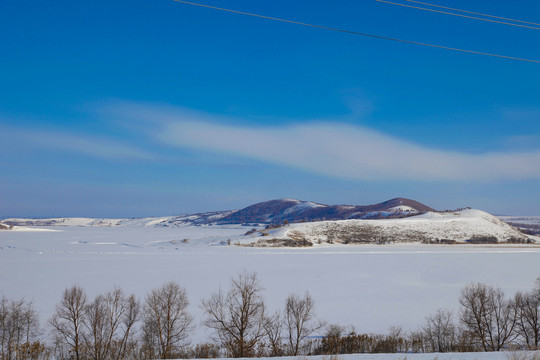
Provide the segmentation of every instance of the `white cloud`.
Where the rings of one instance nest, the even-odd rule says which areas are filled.
[[[229,121],[209,115],[178,109],[124,103],[120,107],[124,110],[130,108],[129,115],[140,120],[151,121],[154,125],[154,134],[158,140],[170,145],[207,151],[234,154],[263,161],[336,177],[372,180],[488,180],[511,179],[540,179],[540,150],[525,152],[492,152],[481,154],[473,154],[429,148],[412,142],[395,138],[367,128],[340,123],[318,122],[266,127],[228,125]]]

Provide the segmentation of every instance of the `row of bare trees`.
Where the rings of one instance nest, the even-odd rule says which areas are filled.
[[[39,319],[31,303],[23,300],[16,301],[2,297],[0,300],[0,360],[23,359],[38,359],[46,352],[45,347],[39,340],[40,336]]]
[[[459,299],[460,308],[457,320],[451,311],[440,309],[426,318],[424,325],[417,330],[406,333],[395,327],[388,335],[374,334],[357,334],[353,331],[347,333],[338,325],[332,325],[318,347],[315,353],[332,354],[362,352],[368,353],[409,351],[414,352],[437,352],[494,351],[522,349],[535,350],[540,349],[540,277],[535,288],[528,292],[519,292],[512,298],[507,298],[501,289],[479,283],[471,284],[462,289]]]
[[[540,343],[540,277],[535,289],[525,293],[519,292],[511,299],[507,299],[502,290],[480,283],[470,285],[463,289],[459,300],[461,307],[460,320],[466,330],[470,335],[474,346],[486,351],[498,351],[510,345],[516,341],[530,349],[539,349]]]
[[[213,340],[221,345],[231,357],[237,357],[299,355],[307,337],[316,331],[324,327],[325,323],[317,319],[315,313],[314,302],[308,292],[302,297],[295,294],[290,294],[286,300],[284,309],[268,314],[261,294],[262,288],[259,283],[256,274],[244,272],[237,277],[232,279],[230,289],[225,293],[221,290],[202,302],[202,308],[206,314],[205,325],[214,330],[215,336]]]
[[[306,338],[315,331],[324,327],[324,323],[316,319],[313,298],[307,293],[302,297],[292,293],[287,299],[283,309],[269,315],[262,296],[262,288],[255,273],[243,272],[231,280],[228,291],[220,290],[201,302],[201,308],[205,315],[204,323],[213,333],[212,343],[200,344],[190,347],[188,339],[193,329],[193,318],[187,310],[189,303],[186,291],[177,282],[169,282],[147,294],[142,304],[134,295],[127,295],[119,288],[97,295],[92,301],[81,287],[75,285],[65,290],[53,316],[48,322],[48,336],[42,336],[37,315],[31,303],[21,300],[17,302],[2,298],[0,305],[0,360],[46,359],[87,360],[163,359],[194,357],[215,357],[219,356],[244,357],[271,355],[296,355],[302,352]],[[42,339],[49,341],[47,347]]]
[[[471,284],[462,289],[459,299],[460,310],[458,316],[458,322],[454,323],[453,315],[450,311],[440,310],[426,319],[426,324],[417,334],[417,338],[423,341],[424,350],[437,352],[456,351],[499,351],[505,349],[524,349],[535,350],[540,349],[540,277],[535,288],[527,292],[517,292],[513,298],[507,298],[502,290],[482,283]]]
[[[139,321],[140,305],[134,296],[126,296],[121,289],[116,288],[106,293],[96,296],[94,300],[89,301],[84,290],[78,286],[74,286],[65,290],[53,316],[49,322],[55,342],[55,352],[59,358],[80,360],[85,359],[103,360],[108,359],[125,359],[130,358],[136,345],[132,335],[135,331],[134,326]]]
[[[439,310],[426,318],[424,325],[415,331],[405,332],[399,327],[392,328],[389,334],[358,334],[339,325],[328,325],[316,317],[314,301],[308,292],[302,296],[292,294],[288,296],[283,307],[273,313],[268,310],[262,295],[262,288],[256,274],[244,272],[232,278],[228,289],[218,291],[202,301],[200,306],[205,316],[203,323],[212,333],[212,342],[189,346],[189,338],[193,330],[193,318],[187,310],[189,303],[186,291],[177,282],[169,282],[147,294],[142,304],[134,295],[126,295],[119,287],[90,299],[81,287],[74,286],[65,290],[53,316],[49,321],[46,334],[40,329],[38,317],[31,303],[24,300],[16,301],[0,298],[0,360],[44,360],[48,359],[93,360],[155,359],[228,357],[250,357],[319,354],[400,352],[497,351],[504,349],[540,349],[540,277],[535,288],[528,292],[519,292],[512,298],[506,298],[502,290],[480,283],[472,284],[462,289],[459,300],[460,308],[458,316],[447,310]],[[320,340],[309,337],[324,330],[326,334]]]

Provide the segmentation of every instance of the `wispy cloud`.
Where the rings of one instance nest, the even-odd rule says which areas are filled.
[[[140,120],[152,121],[154,125],[154,136],[164,144],[213,152],[228,153],[335,177],[371,180],[383,179],[394,180],[473,180],[540,179],[540,149],[527,152],[490,152],[482,154],[473,154],[457,151],[448,151],[431,148],[405,140],[396,138],[368,128],[343,124],[317,121],[292,125],[263,127],[231,125],[219,117],[214,118],[210,115],[186,110],[124,103],[117,109]]]
[[[153,157],[150,153],[132,146],[111,139],[107,139],[55,131],[50,131],[34,129],[22,128],[11,126],[0,126],[0,141],[5,149],[5,154],[11,152],[36,149],[39,150],[51,150],[64,151],[68,153],[77,153],[100,158],[122,160],[132,159],[135,160],[147,160]]]

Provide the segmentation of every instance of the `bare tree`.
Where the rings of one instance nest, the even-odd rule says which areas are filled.
[[[203,299],[201,306],[206,315],[204,324],[215,331],[217,341],[229,352],[232,357],[248,357],[254,354],[256,346],[264,335],[265,306],[260,293],[262,289],[259,284],[256,273],[243,272],[231,280],[230,290],[225,294],[220,290],[208,299]]]
[[[268,340],[268,344],[270,348],[270,352],[268,355],[271,357],[276,357],[285,355],[285,350],[284,348],[282,335],[283,329],[283,316],[281,312],[277,311],[274,315],[265,317],[264,322],[264,331],[266,336]]]
[[[411,350],[414,353],[421,353],[428,352],[427,346],[428,348],[426,336],[424,330],[420,328],[421,329],[419,329],[415,331],[409,331],[407,334],[407,339],[409,342]]]
[[[516,331],[521,339],[523,339],[528,348],[528,349],[535,350],[539,348],[540,342],[540,293],[534,291],[523,293],[518,292],[515,297],[515,302],[517,313],[517,318]]]
[[[388,335],[385,336],[384,342],[392,350],[389,352],[405,352],[407,347],[407,342],[405,337],[405,333],[400,325],[396,326],[392,326],[389,328]]]
[[[109,325],[110,325],[106,318],[107,312],[104,296],[98,295],[93,302],[86,306],[86,316],[83,323],[88,328],[88,333],[82,335],[83,338],[90,357],[95,360],[100,360],[105,359],[111,347],[107,344],[112,332]]]
[[[73,354],[75,360],[79,360],[83,359],[83,325],[87,310],[87,295],[81,287],[75,285],[64,291],[61,301],[56,307],[56,311],[49,323],[52,328],[54,333],[59,336],[68,347],[69,351]]]
[[[331,324],[327,326],[325,337],[334,338],[340,338],[345,335],[347,331],[346,327],[343,326],[338,324]]]
[[[133,358],[133,355],[136,350],[137,342],[134,338],[135,336],[135,324],[140,320],[140,303],[133,294],[124,299],[125,310],[121,319],[121,332],[120,345],[117,350],[117,354],[116,359],[120,360]]]
[[[103,295],[99,295],[87,307],[85,321],[84,323],[87,330],[83,335],[90,358],[94,360],[122,359],[126,358],[126,351],[130,341],[130,336],[133,327],[138,318],[139,308],[139,304],[132,295],[128,299],[120,288],[115,289]]]
[[[161,359],[167,359],[174,358],[185,345],[191,329],[192,317],[186,310],[189,303],[185,289],[181,288],[176,282],[171,281],[165,284],[159,289],[154,289],[151,293],[147,295],[143,309],[144,313],[143,318],[143,339],[146,351],[149,352],[148,357],[158,357]]]
[[[448,352],[453,350],[455,346],[457,332],[456,327],[453,321],[453,316],[450,311],[438,309],[434,314],[427,317],[426,319],[426,323],[422,330],[423,330],[425,340],[429,345],[432,352]]]
[[[38,317],[31,303],[22,299],[18,301],[10,300],[3,297],[0,300],[0,359],[20,359],[32,356],[37,359],[45,350],[38,340],[39,332],[39,322]]]
[[[505,299],[503,291],[481,283],[469,285],[462,290],[459,301],[462,308],[460,318],[461,322],[465,328],[475,339],[484,351],[500,351],[504,346],[515,338],[514,330],[516,323],[516,307],[514,303]]]
[[[290,355],[297,356],[299,352],[301,344],[305,338],[317,330],[325,326],[325,323],[317,320],[315,315],[314,302],[309,293],[306,293],[304,297],[302,298],[295,294],[290,294],[286,300],[285,311],[285,324],[287,332],[288,342],[288,351]]]

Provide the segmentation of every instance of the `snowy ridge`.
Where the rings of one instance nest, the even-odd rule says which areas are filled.
[[[289,198],[282,198],[280,199],[279,200],[279,201],[288,202],[293,202],[297,203],[301,202],[300,200]]]
[[[365,213],[360,212],[351,214],[348,218],[351,219],[372,219],[395,218],[400,218],[420,214],[416,209],[405,206],[400,206],[391,208],[386,211],[374,211]]]
[[[180,216],[158,217],[135,218],[127,219],[88,218],[58,218],[32,219],[12,218],[4,220],[4,223],[17,226],[67,226],[90,227],[113,227],[117,226],[140,227],[181,227],[202,224],[208,224],[218,220],[232,212],[228,211],[226,212],[215,212]]]
[[[217,221],[218,224],[257,224],[262,223],[273,224],[306,222],[328,220],[340,220],[358,218],[399,218],[434,210],[425,205],[413,200],[402,198],[395,198],[381,203],[370,205],[327,205],[309,201],[302,201],[294,199],[284,198],[285,199],[272,200],[255,204],[234,212],[226,216]]]
[[[286,215],[287,215],[304,211],[304,210],[321,207],[325,207],[325,205],[320,204],[308,201],[304,201],[306,202],[299,202],[298,204],[291,207],[287,209],[281,214]]]
[[[148,222],[155,222],[158,218],[136,219],[115,219],[93,218],[57,218],[35,219],[26,219],[13,218],[5,220],[6,223],[18,226],[73,226],[96,227],[108,227],[129,224],[127,223],[134,225],[139,224],[143,226]]]
[[[253,224],[274,224],[328,220],[389,218],[398,218],[433,210],[427,206],[413,200],[402,198],[397,198],[373,205],[327,205],[309,201],[304,201],[287,198],[277,199],[254,204],[239,210],[218,211],[177,216],[122,219],[90,218],[60,218],[38,219],[21,219],[15,218],[3,220],[6,224],[22,226],[95,226],[99,227],[122,226],[137,226],[180,227],[194,225]]]
[[[467,242],[490,243],[512,242],[525,243],[536,242],[538,238],[524,234],[501,220],[483,211],[467,209],[455,212],[438,213],[432,212],[404,218],[380,220],[356,220],[325,221],[308,223],[294,224],[270,231],[269,236],[259,237],[257,241],[270,244],[277,239],[306,240],[315,245],[320,244],[337,243],[344,244],[410,242],[441,243],[463,243]]]

